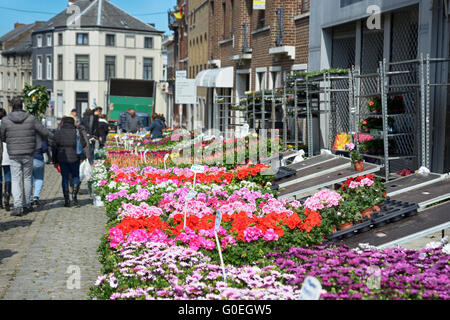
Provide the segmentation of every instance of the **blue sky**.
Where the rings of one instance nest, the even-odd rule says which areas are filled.
[[[15,22],[25,23],[27,24],[36,21],[47,21],[55,15],[51,13],[58,13],[67,8],[68,0],[42,0],[38,1],[34,0],[0,0],[0,36],[12,30]],[[169,33],[167,11],[172,8],[176,4],[176,0],[111,0],[110,2],[127,12],[134,15],[141,20],[148,23],[155,23],[157,29]],[[36,11],[35,13],[9,10],[4,8],[9,8],[21,10]],[[40,13],[45,12],[45,14]]]

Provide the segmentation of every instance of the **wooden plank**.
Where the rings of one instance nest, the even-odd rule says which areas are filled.
[[[337,158],[330,161],[323,162],[313,166],[306,167],[300,170],[298,170],[296,175],[283,180],[278,182],[280,187],[284,187],[319,176],[327,174],[333,171],[340,170],[344,169],[351,166],[351,160],[344,158]]]
[[[443,200],[448,197],[450,197],[450,181],[446,180],[442,180],[437,182],[418,189],[413,190],[393,196],[392,199],[407,202],[417,203],[421,207],[425,205],[431,204],[431,202],[436,200],[438,201]]]
[[[336,156],[328,154],[323,154],[318,156],[307,159],[301,162],[290,165],[287,167],[298,171],[308,167],[313,166],[318,164],[332,160],[336,158]]]
[[[430,184],[434,181],[438,181],[442,179],[442,175],[431,173],[428,175],[424,175],[416,174],[401,178],[387,183],[386,185],[388,196],[393,196],[399,193],[411,191],[409,190],[414,189],[420,188],[428,184]]]
[[[380,170],[380,166],[375,165],[367,163],[366,162],[364,166],[365,170],[362,172],[356,172],[353,167],[347,168],[348,169],[337,170],[327,174],[303,181],[287,187],[282,190],[279,194],[279,199],[297,197],[312,191],[320,189],[335,184],[341,183],[351,177],[355,177],[365,175],[370,173],[374,173]]]
[[[422,212],[417,215],[403,219],[397,222],[388,224],[382,227],[376,228],[364,233],[358,234],[350,238],[339,241],[336,244],[345,245],[355,248],[361,243],[367,243],[374,246],[379,246],[405,237],[446,223],[450,221],[450,203],[445,203]]]

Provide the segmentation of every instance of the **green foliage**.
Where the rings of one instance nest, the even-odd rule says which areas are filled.
[[[25,84],[25,88],[23,89],[24,99],[24,103],[26,107],[27,112],[31,114],[38,119],[41,120],[43,115],[46,113],[50,101],[50,97],[45,86],[33,85]]]

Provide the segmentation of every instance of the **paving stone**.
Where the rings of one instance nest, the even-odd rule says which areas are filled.
[[[0,299],[11,300],[69,300],[86,299],[89,286],[93,284],[100,273],[101,266],[96,252],[101,237],[105,231],[106,216],[103,208],[97,208],[92,205],[86,186],[82,186],[83,194],[79,198],[82,208],[64,208],[61,187],[61,177],[52,166],[47,166],[46,171],[43,191],[41,197],[44,203],[43,207],[23,217],[11,217],[9,213],[4,210],[0,210]],[[80,270],[80,289],[67,289],[67,281],[72,274],[67,272],[70,266],[78,266]]]

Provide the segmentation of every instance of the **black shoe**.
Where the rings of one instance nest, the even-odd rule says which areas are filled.
[[[4,202],[5,210],[9,212],[11,210],[9,200],[10,202],[11,192],[11,182],[7,182],[5,183],[5,187]]]
[[[43,204],[42,203],[38,197],[34,197],[33,199],[33,203],[32,203],[35,207],[39,207]]]
[[[24,207],[23,210],[23,215],[26,215],[33,212],[34,210],[32,206],[28,206],[30,207]]]
[[[80,185],[75,185],[73,189],[72,195],[73,203],[74,206],[79,207],[79,205],[77,197],[79,193],[80,189]]]
[[[64,207],[68,207],[67,208],[71,207],[70,202],[70,195],[69,190],[63,190],[64,199],[65,203],[64,201]]]
[[[11,216],[15,216],[19,217],[23,216],[23,209],[21,208],[14,208],[13,213],[12,211]]]

